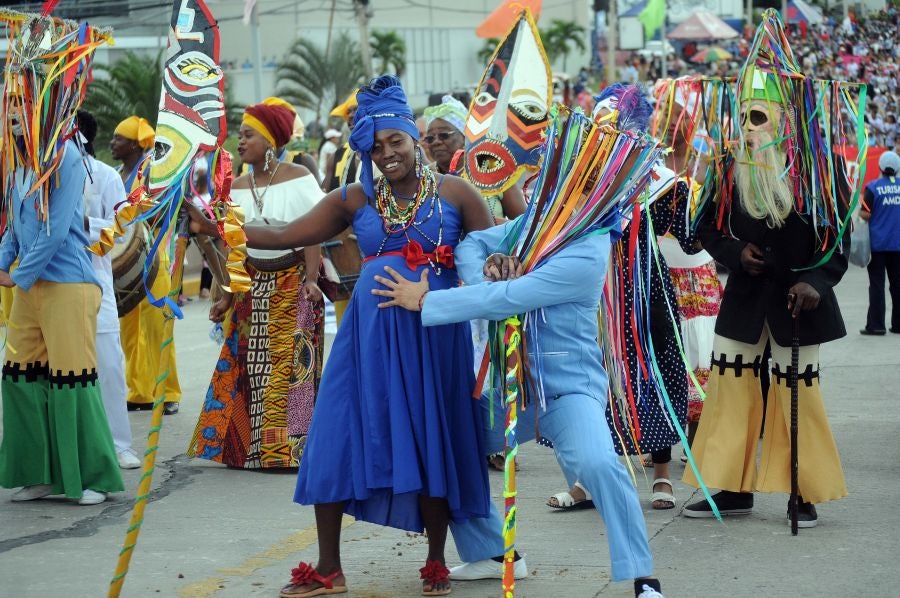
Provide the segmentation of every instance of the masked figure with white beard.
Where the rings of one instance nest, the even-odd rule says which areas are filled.
[[[812,91],[795,67],[779,18],[771,16],[765,20],[737,85],[736,140],[724,166],[715,193],[700,220],[697,233],[705,250],[730,270],[716,325],[708,393],[692,448],[702,479],[709,486],[723,490],[712,497],[722,515],[750,514],[754,492],[790,492],[790,388],[788,378],[795,321],[799,329],[799,515],[799,527],[814,527],[818,519],[814,504],[841,498],[847,494],[841,463],[824,408],[819,386],[819,344],[845,336],[845,327],[833,289],[846,271],[849,242],[842,234],[850,197],[842,162],[833,160],[835,174],[828,180],[829,196],[810,207],[810,190],[822,182],[813,150],[818,138],[801,127],[808,115],[802,104]],[[772,381],[765,410],[758,377],[765,366],[761,357],[768,341],[772,350]],[[713,517],[711,505],[702,500],[685,508],[684,515],[693,518]],[[816,208],[826,203],[833,208],[830,218],[817,218]],[[757,460],[760,425],[765,415],[763,447]],[[690,467],[683,477],[687,484],[699,486]]]

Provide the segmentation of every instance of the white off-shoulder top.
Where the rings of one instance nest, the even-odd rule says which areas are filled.
[[[258,187],[260,194],[264,194],[262,198],[263,206],[260,214],[250,189],[231,189],[231,200],[243,209],[246,223],[259,223],[265,218],[270,224],[287,223],[305,214],[321,200],[324,194],[313,176],[306,175],[301,177],[271,185],[266,191],[266,187]],[[248,248],[248,255],[264,259],[272,259],[291,253],[292,250],[267,250]]]

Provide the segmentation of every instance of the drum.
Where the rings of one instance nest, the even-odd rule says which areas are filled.
[[[146,296],[143,280],[143,270],[149,250],[147,227],[141,221],[127,227],[124,235],[116,241],[110,253],[118,316],[122,317],[134,309]],[[148,273],[148,280],[150,285],[155,281],[159,271],[159,262],[158,257],[153,262]]]
[[[333,302],[348,300],[359,277],[362,267],[363,257],[356,239],[356,235],[352,233],[352,228],[348,228],[334,238],[321,245],[323,256],[331,262],[337,272],[339,281],[335,284],[337,288],[334,297],[328,297]]]

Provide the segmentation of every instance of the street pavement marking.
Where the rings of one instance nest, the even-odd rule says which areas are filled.
[[[218,573],[227,577],[212,577],[183,586],[176,591],[179,598],[207,598],[214,595],[224,588],[228,577],[245,577],[249,576],[259,569],[270,566],[287,558],[293,553],[304,550],[317,541],[316,526],[310,526],[291,535],[281,540],[261,553],[249,557],[236,567],[218,569]],[[345,515],[340,526],[344,529],[355,523],[355,518]]]

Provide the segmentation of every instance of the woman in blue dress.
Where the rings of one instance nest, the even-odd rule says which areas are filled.
[[[453,250],[465,232],[487,228],[494,222],[478,192],[463,180],[452,176],[436,176],[424,163],[413,116],[397,78],[384,75],[360,90],[350,143],[362,160],[361,181],[329,193],[306,215],[289,223],[245,226],[249,246],[264,249],[297,247],[324,242],[352,225],[366,260],[326,364],[297,481],[295,502],[315,505],[320,557],[316,567],[302,562],[293,572],[291,583],[283,588],[281,597],[294,598],[345,592],[346,584],[341,568],[339,545],[342,513],[348,513],[358,519],[414,532],[427,531],[429,546],[426,566],[421,569],[423,595],[444,595],[451,592],[443,551],[449,522],[488,516],[491,492],[478,434],[482,419],[476,402],[471,398],[474,380],[469,323],[423,328],[419,314],[397,308],[379,309],[374,276],[389,266],[411,278],[427,278],[431,289],[446,289],[460,284],[453,266]],[[211,223],[194,210],[191,215],[208,234],[216,234]],[[373,182],[372,162],[384,175]]]

